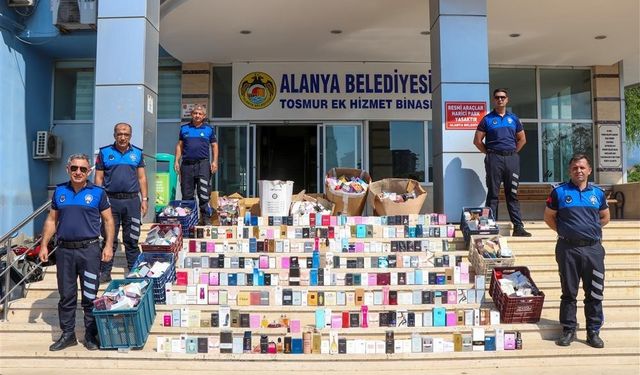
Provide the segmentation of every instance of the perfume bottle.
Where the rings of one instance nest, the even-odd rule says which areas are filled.
[[[272,341],[271,340],[268,344],[268,351],[266,351],[270,354],[276,354],[277,350],[276,345],[276,343]]]
[[[368,306],[366,305],[362,305],[361,308],[361,327],[364,328],[368,328]]]
[[[283,353],[283,345],[282,338],[280,337],[278,337],[277,341],[277,345],[276,350],[277,348],[277,353]]]
[[[251,337],[251,331],[246,331],[244,332],[243,341],[243,352],[246,353],[251,353],[252,346]]]
[[[290,321],[287,315],[285,313],[282,319],[282,322],[283,326],[287,328],[288,330],[289,326],[289,323]]]
[[[260,340],[260,353],[265,354],[268,352],[268,345],[269,347],[268,336],[266,335],[261,335]]]
[[[311,347],[312,341],[311,343],[312,337],[312,333],[308,331],[307,331],[303,333],[303,353],[306,354],[311,354]]]
[[[521,332],[519,331],[517,331],[516,336],[516,342],[515,347],[516,345],[516,350],[521,350],[522,348],[522,341]]]
[[[261,321],[261,328],[268,328],[269,324],[268,319],[267,321],[266,315],[263,315],[263,317]]]

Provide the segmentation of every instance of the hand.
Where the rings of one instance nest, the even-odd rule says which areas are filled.
[[[44,244],[42,244],[40,248],[39,254],[39,258],[43,263],[48,261],[48,254],[49,252],[47,246]]]
[[[103,248],[101,260],[103,262],[108,262],[112,259],[113,255],[112,245],[105,245],[104,250]]]
[[[143,218],[146,214],[148,210],[148,201],[144,200],[142,200],[141,205],[141,210],[142,216]]]
[[[180,174],[180,163],[177,161],[175,161],[174,164],[174,169],[177,174]]]
[[[218,165],[215,161],[211,163],[211,173],[216,173],[218,169]]]

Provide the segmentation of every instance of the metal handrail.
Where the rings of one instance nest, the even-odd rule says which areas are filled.
[[[11,248],[11,240],[18,231],[50,208],[51,204],[50,199],[25,218],[21,222],[0,238],[0,248],[5,247],[7,250],[6,255],[5,270],[0,273],[0,279],[4,274],[5,295],[0,299],[0,303],[3,303],[3,320],[7,320],[9,297],[13,291],[19,287],[36,269],[32,270],[26,275],[12,288],[10,288],[10,280],[11,270],[15,264],[21,260],[21,256],[13,259],[13,252]]]

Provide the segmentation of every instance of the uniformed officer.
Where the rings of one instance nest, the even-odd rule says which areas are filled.
[[[60,298],[58,305],[59,320],[62,334],[58,340],[49,347],[50,351],[58,351],[77,344],[75,333],[75,321],[77,301],[78,278],[80,279],[81,297],[81,304],[84,310],[85,340],[84,344],[87,349],[94,350],[99,348],[97,341],[97,326],[92,312],[93,304],[99,285],[98,275],[101,261],[109,261],[112,257],[112,244],[114,233],[113,221],[109,201],[103,188],[97,186],[87,180],[90,169],[88,156],[81,154],[74,154],[69,157],[67,164],[67,172],[70,177],[70,181],[58,185],[53,194],[50,212],[44,224],[39,258],[45,263],[48,259],[49,251],[47,245],[54,234],[57,233],[56,263],[58,287]],[[101,221],[105,228],[106,240],[104,250],[100,247],[99,238],[101,231]]]
[[[513,226],[513,236],[523,236],[528,237],[532,235],[525,230],[521,217],[517,192],[519,184],[520,167],[519,152],[526,143],[526,138],[522,123],[516,115],[507,111],[507,105],[509,101],[507,89],[499,88],[493,91],[495,105],[493,111],[483,117],[476,130],[473,143],[481,152],[486,154],[484,161],[485,165],[487,193],[486,203],[492,210],[497,221],[498,217],[499,190],[501,183],[503,184],[508,212]]]
[[[594,348],[604,348],[604,343],[598,334],[604,320],[602,306],[605,270],[604,261],[605,251],[602,245],[602,229],[610,220],[609,208],[603,190],[588,183],[588,178],[592,171],[589,160],[585,154],[575,154],[569,162],[570,181],[559,185],[552,192],[547,200],[544,219],[548,226],[558,233],[555,255],[559,270],[562,292],[559,319],[563,329],[562,335],[556,343],[561,346],[568,346],[576,337],[576,300],[580,279],[582,283],[585,296],[584,305],[587,333],[587,343]]]
[[[197,191],[200,211],[200,220],[202,223],[204,216],[211,217],[212,210],[208,203],[210,199],[210,192],[211,174],[218,170],[218,146],[215,131],[212,126],[205,122],[206,110],[203,105],[196,105],[191,112],[192,121],[181,126],[175,153],[175,160],[174,169],[180,176],[181,191],[183,200],[194,200],[195,191]]]
[[[143,150],[130,143],[132,132],[132,126],[126,123],[117,123],[114,128],[114,143],[100,149],[96,159],[95,184],[105,188],[111,204],[115,230],[113,250],[117,250],[117,235],[122,225],[122,241],[124,245],[128,269],[132,268],[139,254],[138,240],[140,235],[141,217],[145,215],[148,209],[147,182],[144,166]],[[111,272],[113,265],[113,260],[101,263],[100,283],[111,281]]]

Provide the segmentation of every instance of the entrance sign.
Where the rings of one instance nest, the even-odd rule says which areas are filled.
[[[412,63],[361,63],[337,62],[319,63],[233,63],[233,118],[240,120],[298,120],[302,119],[325,120],[371,119],[382,120],[431,120],[431,72],[428,64]]]
[[[445,128],[448,130],[476,130],[478,124],[486,113],[486,102],[451,102],[445,102],[446,122]]]
[[[605,172],[618,172],[622,171],[621,140],[620,133],[621,125],[617,124],[607,124],[605,125],[598,125],[598,141],[600,151],[599,160],[598,171]]]

